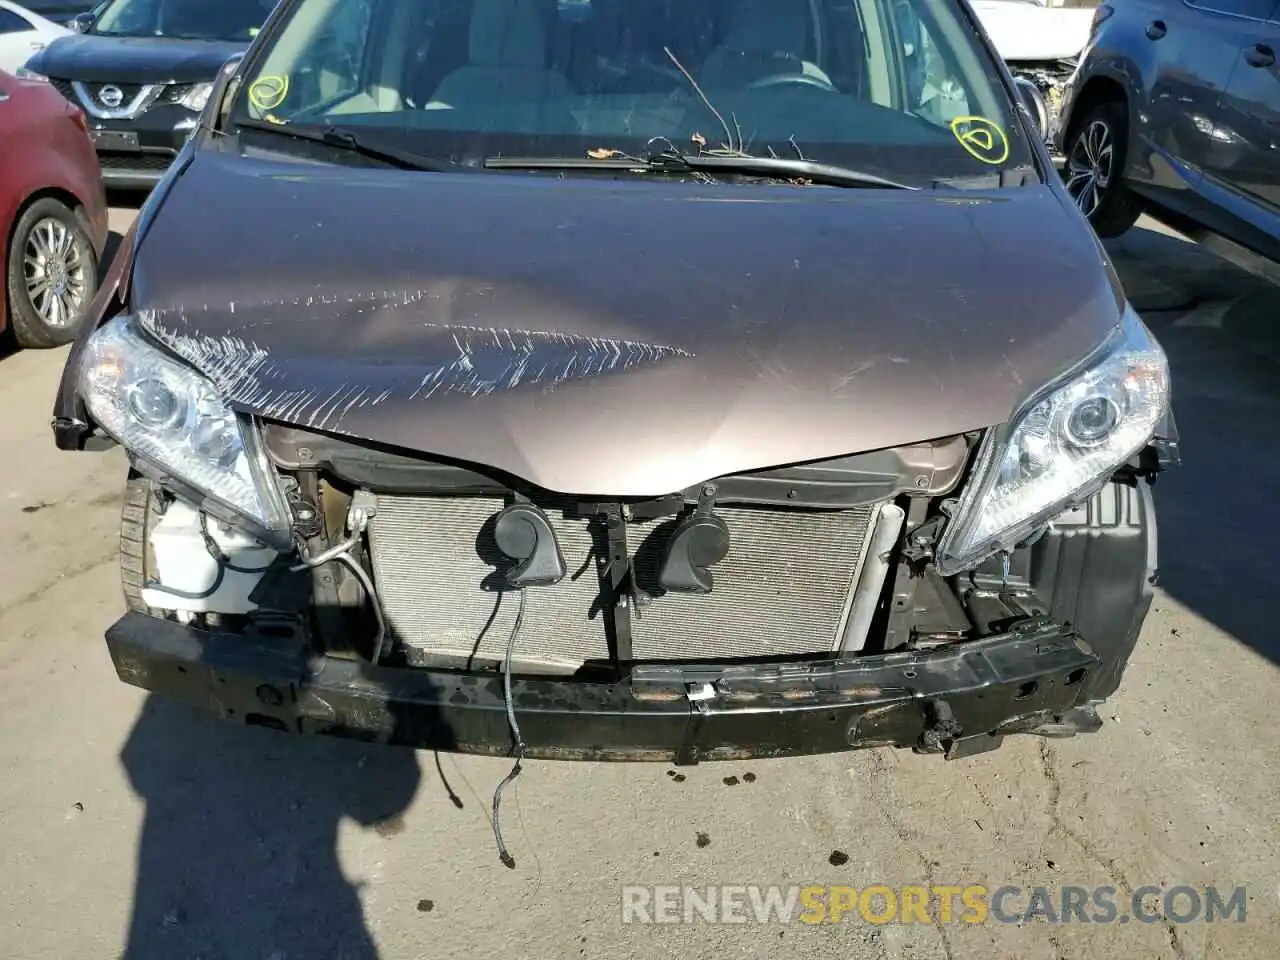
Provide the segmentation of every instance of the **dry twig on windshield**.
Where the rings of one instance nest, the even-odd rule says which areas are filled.
[[[720,123],[726,135],[728,151],[740,153],[741,148],[735,144],[733,132],[724,117],[711,102],[696,80],[669,48],[664,46],[664,52],[681,73],[689,82],[694,90],[706,106],[714,115]]]
[[[588,158],[595,160],[608,160],[612,159],[629,161],[641,166],[645,165],[649,162],[642,158],[634,156],[618,149],[601,147],[588,149],[587,154]]]

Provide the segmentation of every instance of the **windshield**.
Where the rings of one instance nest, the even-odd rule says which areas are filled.
[[[115,0],[107,4],[93,28],[93,32],[100,35],[123,36],[147,36],[218,41],[252,40],[275,5],[274,0]]]
[[[489,157],[566,157],[645,156],[657,151],[802,159],[857,169],[914,185],[987,174],[1033,162],[997,64],[957,0],[290,0],[289,8],[249,67],[231,117],[280,124],[331,126],[424,156],[479,166]],[[593,175],[575,168],[564,175]]]

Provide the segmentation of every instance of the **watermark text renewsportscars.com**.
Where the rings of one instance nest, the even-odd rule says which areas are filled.
[[[872,924],[970,924],[1077,923],[1246,922],[1246,888],[1141,885],[1128,894],[1112,886],[1021,887],[1012,885],[906,885],[898,887],[876,884],[863,887],[812,884],[804,885],[623,886],[621,893],[622,923],[799,923],[812,925],[856,922]]]

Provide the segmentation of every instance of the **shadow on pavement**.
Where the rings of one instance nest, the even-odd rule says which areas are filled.
[[[136,891],[124,960],[340,957],[349,960],[373,960],[380,955],[366,926],[356,887],[345,878],[336,851],[338,824],[347,817],[388,837],[403,829],[402,813],[412,801],[421,777],[414,751],[319,737],[300,737],[229,724],[153,695],[147,700],[120,757],[133,787],[147,805],[138,850]]]
[[[1184,464],[1160,478],[1155,488],[1159,517],[1160,584],[1169,595],[1276,664],[1280,664],[1280,637],[1274,627],[1274,555],[1270,538],[1280,522],[1280,508],[1274,491],[1280,490],[1280,322],[1276,288],[1185,242],[1150,231],[1136,230],[1110,247],[1129,296],[1168,351],[1173,375],[1173,400]]]

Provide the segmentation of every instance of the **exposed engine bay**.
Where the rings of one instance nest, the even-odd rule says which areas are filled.
[[[908,525],[918,528],[938,500],[955,490],[970,459],[973,437],[959,437],[804,465],[721,478],[662,498],[601,501],[554,495],[479,468],[412,457],[280,425],[265,430],[266,449],[284,476],[300,551],[312,564],[308,607],[364,618],[369,645],[356,653],[369,661],[448,669],[496,669],[517,616],[514,592],[531,592],[523,620],[527,640],[513,655],[519,672],[562,676],[642,662],[726,662],[885,652],[884,631],[873,631],[873,621],[885,621],[892,578]],[[156,577],[143,583],[140,598],[148,609],[174,611],[182,617],[253,615],[293,572],[289,559],[176,499],[147,531]],[[966,636],[973,627],[954,600],[917,640],[930,643]],[[314,561],[335,556],[346,542],[363,569]],[[341,647],[349,641],[346,622],[330,638]],[[915,635],[899,628],[894,645],[905,646]]]
[[[1071,60],[1009,62],[1008,66],[1013,75],[1029,81],[1039,90],[1043,98],[1046,110],[1045,116],[1038,118],[1045,133],[1045,142],[1050,148],[1051,154],[1056,153],[1055,136],[1059,130],[1059,120],[1066,88],[1077,67],[1077,60]]]
[[[1015,79],[1024,78],[1038,90],[1043,103],[1037,107],[1044,112],[1037,119],[1051,153],[1056,153],[1054,142],[1064,91],[1090,35],[1097,0],[968,0]]]
[[[662,498],[604,501],[549,494],[480,467],[424,459],[283,425],[265,426],[265,447],[284,481],[298,552],[279,552],[156,487],[152,504],[133,504],[145,517],[146,573],[131,601],[132,608],[203,628],[250,629],[292,622],[321,654],[404,668],[570,679],[640,677],[665,665],[785,664],[930,650],[982,638],[1052,614],[1074,623],[1082,616],[1074,567],[1062,567],[1061,553],[1075,537],[1125,537],[1147,529],[1141,478],[1118,479],[1087,502],[1055,518],[1020,547],[957,577],[942,578],[930,561],[936,537],[981,438],[975,434],[804,465],[721,478]],[[1115,631],[1117,624],[1100,617],[1095,634]]]
[[[1095,494],[1050,519],[1019,545],[956,576],[939,575],[939,535],[983,443],[983,431],[826,461],[723,477],[662,498],[603,500],[548,494],[485,467],[434,460],[280,424],[262,424],[264,447],[287,500],[295,549],[264,542],[207,512],[172,485],[137,473],[130,479],[122,523],[122,572],[130,612],[106,633],[120,679],[215,709],[254,726],[516,758],[494,793],[492,825],[501,862],[515,866],[501,832],[500,800],[527,758],[661,760],[683,763],[894,745],[957,758],[996,748],[1009,733],[1067,736],[1098,729],[1097,703],[1115,691],[1151,599],[1156,561],[1150,478],[1161,469],[1159,445],[1151,447]]]

